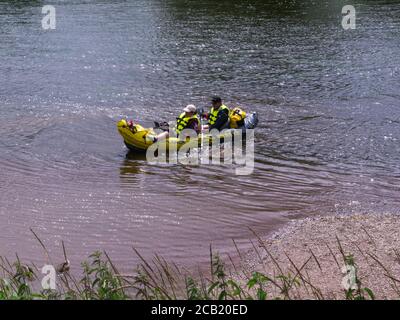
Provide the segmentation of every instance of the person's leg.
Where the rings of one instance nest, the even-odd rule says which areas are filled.
[[[158,135],[157,135],[156,139],[157,137],[157,141],[163,140],[168,138],[169,137],[169,133],[170,132],[167,131],[163,132]]]
[[[169,137],[169,132],[163,132],[157,135],[151,134],[147,134],[145,137],[146,141],[155,143],[155,142],[166,139]]]

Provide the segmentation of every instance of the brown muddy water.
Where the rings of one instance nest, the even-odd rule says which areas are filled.
[[[43,263],[42,250],[28,228],[33,228],[54,256],[62,258],[61,239],[65,242],[71,261],[78,263],[94,250],[103,249],[120,265],[131,266],[136,260],[131,247],[137,247],[146,258],[158,253],[181,264],[190,266],[207,260],[209,244],[223,252],[232,252],[232,237],[244,248],[252,236],[249,227],[262,234],[273,232],[290,220],[313,215],[337,212],[399,212],[400,152],[400,4],[396,1],[360,1],[356,6],[358,17],[356,30],[346,31],[341,28],[341,11],[344,1],[159,1],[155,0],[121,1],[52,1],[57,11],[57,29],[43,32],[41,25],[43,1],[8,1],[0,0],[0,255],[12,258],[16,251],[22,259]],[[212,94],[223,95],[228,105],[238,105],[259,113],[260,123],[256,136],[254,173],[249,176],[235,176],[230,166],[186,167],[178,165],[151,166],[141,157],[128,152],[116,130],[116,121],[127,116],[142,123],[173,119],[187,103],[205,106]]]

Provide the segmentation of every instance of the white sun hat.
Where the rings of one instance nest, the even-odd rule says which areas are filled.
[[[191,104],[187,105],[183,110],[185,112],[192,113],[196,113],[197,111],[197,109],[195,105]]]

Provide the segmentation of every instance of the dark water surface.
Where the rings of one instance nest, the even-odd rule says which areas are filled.
[[[356,7],[358,13],[357,30],[344,31],[341,26],[342,1],[180,1],[143,0],[131,1],[52,1],[57,10],[57,30],[44,32],[41,28],[41,8],[46,1],[0,1],[0,6],[0,255],[12,256],[17,251],[22,258],[38,261],[42,259],[41,250],[28,228],[33,227],[54,254],[61,256],[60,242],[64,240],[71,257],[76,263],[96,249],[104,249],[121,264],[136,261],[130,246],[136,246],[147,258],[156,252],[189,266],[207,258],[210,241],[222,251],[231,251],[231,237],[244,245],[251,236],[248,226],[264,234],[276,230],[289,220],[321,213],[361,211],[398,213],[400,172],[400,1],[361,1]],[[224,96],[228,105],[239,105],[259,113],[261,122],[256,134],[256,161],[254,175],[241,177],[235,176],[229,167],[150,166],[141,158],[128,153],[115,127],[116,120],[126,116],[148,123],[155,119],[172,120],[188,102],[204,107],[209,96],[216,93]]]

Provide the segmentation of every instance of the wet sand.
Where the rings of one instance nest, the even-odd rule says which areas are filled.
[[[257,249],[262,259],[262,264],[255,250],[248,252],[244,261],[244,270],[249,272],[262,271],[270,275],[279,274],[278,268],[270,256],[274,257],[284,272],[294,274],[295,270],[286,255],[287,254],[296,266],[300,268],[310,258],[302,272],[316,288],[320,289],[324,299],[341,299],[345,297],[344,293],[342,268],[344,267],[344,260],[339,248],[339,240],[345,254],[353,254],[358,270],[358,276],[362,284],[362,288],[366,287],[372,290],[376,299],[399,299],[400,295],[396,291],[396,285],[400,287],[400,283],[396,280],[400,278],[400,216],[385,214],[352,214],[350,215],[339,215],[309,218],[292,222],[288,226],[266,239],[262,239],[263,244],[259,243]],[[316,296],[302,285],[299,289],[293,289],[291,298],[300,299],[316,299]],[[279,292],[273,289],[272,296],[276,296]]]

